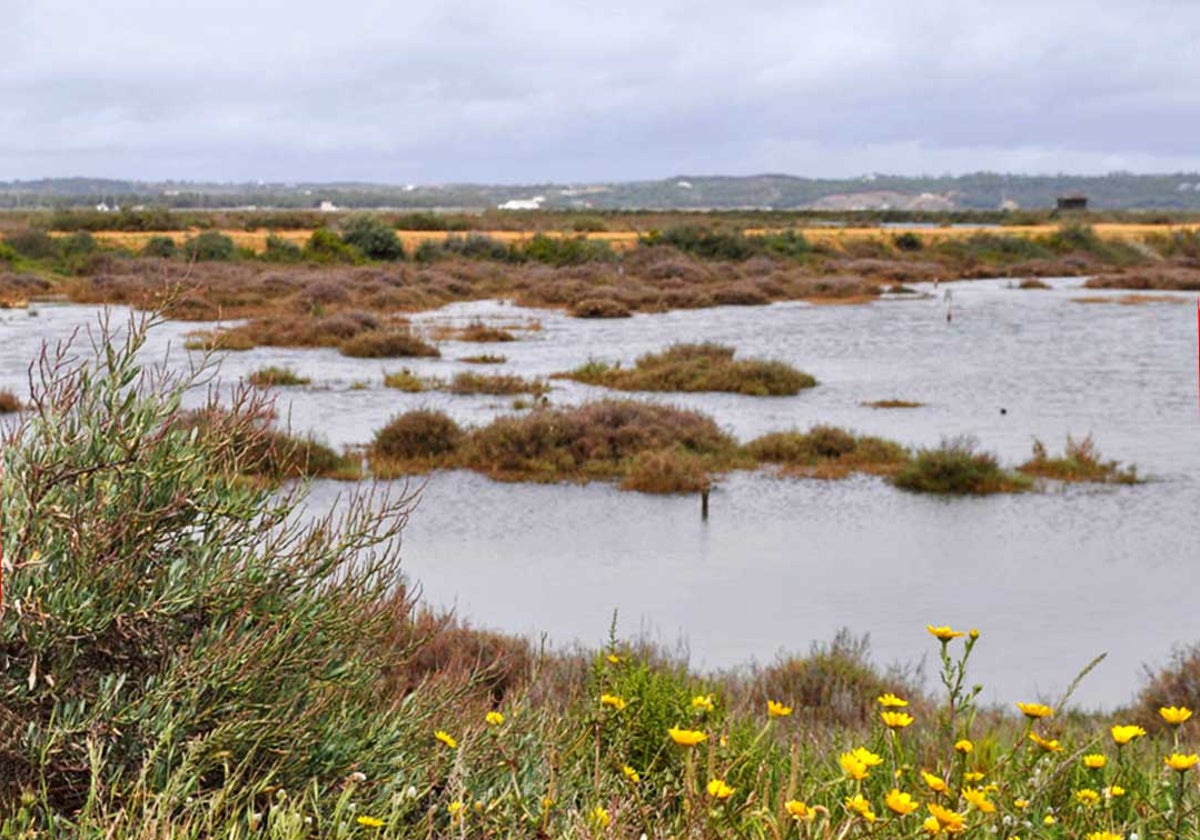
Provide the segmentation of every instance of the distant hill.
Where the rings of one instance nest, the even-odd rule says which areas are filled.
[[[1145,175],[1118,173],[1101,176],[1035,176],[977,173],[963,176],[913,177],[870,175],[855,179],[814,179],[775,174],[739,177],[681,176],[655,181],[584,184],[484,185],[469,184],[421,185],[387,185],[360,183],[239,183],[147,182],[82,178],[61,178],[0,183],[0,208],[120,206],[143,205],[176,208],[319,208],[323,202],[338,208],[484,209],[511,202],[514,208],[625,210],[652,209],[975,210],[1052,208],[1058,196],[1074,192],[1087,196],[1091,207],[1100,210],[1200,210],[1200,173]]]

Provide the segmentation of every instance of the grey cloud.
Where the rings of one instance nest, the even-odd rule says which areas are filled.
[[[0,115],[0,179],[77,173],[137,177],[527,181],[662,177],[681,171],[745,173],[769,170],[811,175],[1019,168],[1079,171],[1105,168],[1200,168],[1190,137],[1200,124],[1200,93],[1189,82],[1200,74],[1200,11],[1185,3],[870,2],[543,2],[429,4],[268,2],[119,0],[105,4],[44,0],[16,4],[11,48],[0,62],[0,87],[8,106]]]

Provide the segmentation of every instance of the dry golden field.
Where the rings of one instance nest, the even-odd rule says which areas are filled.
[[[980,233],[1034,238],[1051,234],[1058,228],[1054,225],[929,227],[918,226],[859,227],[805,226],[794,228],[813,242],[833,242],[888,237],[910,232],[928,242],[967,237]],[[1149,235],[1181,231],[1194,232],[1198,228],[1194,225],[1141,224],[1127,223],[1096,223],[1091,227],[1100,238],[1139,239]],[[139,251],[152,236],[170,236],[180,241],[201,232],[197,229],[160,232],[99,232],[94,235],[99,242]],[[552,232],[545,235],[571,237],[580,236],[608,242],[614,249],[623,250],[636,244],[639,234],[635,230],[595,232],[582,234],[571,232]],[[224,234],[230,237],[237,246],[260,252],[264,250],[269,231],[254,231],[224,230]],[[439,231],[398,231],[397,234],[409,252],[425,241],[440,241],[450,236],[461,236],[465,234]],[[535,235],[532,231],[481,230],[472,232],[506,244],[528,240]],[[311,234],[311,230],[289,230],[274,233],[281,238],[303,246]],[[762,229],[746,229],[748,235],[781,231]]]

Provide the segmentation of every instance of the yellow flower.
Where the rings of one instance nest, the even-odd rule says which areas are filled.
[[[793,710],[792,708],[774,700],[768,700],[768,712],[770,717],[785,717],[791,715]]]
[[[1018,809],[1023,810],[1029,807],[1029,802],[1027,799],[1019,798],[1014,800],[1013,805]]]
[[[962,795],[970,804],[974,806],[980,811],[984,813],[994,813],[996,809],[995,805],[987,798],[983,791],[976,788],[968,788],[962,788]]]
[[[735,789],[726,784],[722,779],[712,779],[707,783],[706,790],[708,795],[719,800],[724,800],[730,797],[735,791]]]
[[[908,726],[915,720],[912,716],[903,712],[883,711],[880,718],[889,729],[900,729]]]
[[[488,725],[493,726],[498,726],[504,723],[505,719],[504,715],[502,713],[495,711],[491,711],[486,714],[485,719]]]
[[[884,761],[882,757],[870,751],[864,747],[858,747],[851,752],[857,759],[869,767],[874,767],[880,765]]]
[[[948,626],[941,626],[927,625],[927,631],[938,639],[943,642],[947,642],[955,638],[965,635],[963,631],[954,631]]]
[[[852,753],[842,753],[839,758],[839,763],[846,775],[852,779],[857,780],[865,779],[869,773],[869,767]]]
[[[984,773],[976,771],[968,771],[964,773],[964,781],[972,783],[977,782],[983,779],[985,775]]]
[[[449,748],[452,749],[456,749],[458,745],[456,739],[446,732],[442,730],[437,730],[434,734],[435,739],[439,741]]]
[[[622,767],[622,772],[627,779],[634,783],[640,782],[640,774],[633,768],[627,765]]]
[[[921,771],[921,775],[926,785],[935,792],[940,793],[945,793],[948,789],[946,782],[941,777],[925,771]]]
[[[1164,758],[1165,764],[1171,769],[1180,772],[1185,772],[1200,763],[1200,756],[1193,754],[1183,754],[1173,753],[1168,757]]]
[[[1056,739],[1047,739],[1043,738],[1036,733],[1030,732],[1028,738],[1047,752],[1057,752],[1062,751],[1062,747]]]
[[[540,804],[543,811],[549,811],[555,807],[555,800],[551,796],[547,795],[542,797]]]
[[[672,728],[668,730],[669,737],[676,743],[680,745],[689,747],[694,746],[706,740],[707,735],[701,731]]]
[[[877,702],[881,705],[888,708],[899,707],[908,707],[909,701],[903,699],[892,693],[888,692],[878,697]]]
[[[1020,711],[1027,717],[1031,719],[1038,719],[1048,717],[1053,715],[1053,709],[1048,705],[1037,703],[1028,703],[1018,702],[1017,705]]]
[[[601,705],[610,707],[617,711],[620,711],[627,707],[627,702],[619,696],[608,694],[602,694],[600,698]]]
[[[1089,788],[1084,788],[1075,792],[1075,797],[1076,801],[1085,806],[1094,806],[1100,801],[1101,797],[1099,792]]]
[[[1085,767],[1089,769],[1101,769],[1105,766],[1107,761],[1106,756],[1099,754],[1088,754],[1083,756],[1082,760]]]
[[[622,660],[620,656],[614,653],[609,653],[606,657],[607,662],[612,665],[620,664]]]
[[[710,694],[708,695],[698,695],[693,697],[691,701],[691,705],[693,709],[704,712],[710,712],[714,710],[714,696]]]
[[[785,808],[790,816],[797,821],[804,819],[811,820],[814,816],[814,811],[801,801],[795,800],[788,800],[785,804]]]
[[[976,628],[971,628],[969,632],[969,637],[973,640],[977,640],[980,635],[980,631]]]
[[[1104,793],[1106,797],[1118,797],[1122,796],[1127,792],[1124,788],[1118,785],[1113,785],[1104,789]]]
[[[954,749],[959,752],[965,754],[969,754],[973,752],[974,746],[970,740],[966,739],[960,739],[954,745]]]
[[[1113,740],[1119,745],[1125,745],[1135,738],[1144,736],[1146,732],[1142,727],[1135,725],[1115,725],[1110,729]]]
[[[949,833],[958,833],[966,830],[965,817],[957,812],[930,802],[927,807],[932,816],[936,819],[940,830]]]
[[[375,817],[363,815],[356,818],[357,824],[371,828],[378,828],[383,826],[383,821]]]
[[[860,794],[856,795],[844,801],[848,808],[859,815],[868,822],[874,822],[876,818],[869,801]]]
[[[930,816],[925,819],[922,824],[922,827],[928,834],[933,835],[937,834],[941,829],[940,825],[936,817]]]
[[[1171,706],[1172,707],[1161,707],[1158,712],[1165,722],[1174,726],[1184,723],[1191,717],[1192,713],[1188,708]]]
[[[1121,835],[1106,831],[1098,831],[1096,832],[1092,832],[1086,835],[1086,840],[1122,840]]]
[[[1043,824],[1047,826],[1051,826],[1055,825],[1057,821],[1053,814],[1047,813],[1043,819]]]
[[[591,813],[592,820],[599,828],[604,829],[608,827],[611,823],[611,818],[607,810],[601,806],[596,806]]]
[[[904,816],[918,809],[919,805],[910,794],[902,792],[894,787],[885,797],[885,805],[892,811],[900,816]]]

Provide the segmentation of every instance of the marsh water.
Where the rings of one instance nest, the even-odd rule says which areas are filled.
[[[391,415],[415,407],[441,408],[465,423],[479,423],[513,408],[509,398],[406,394],[382,386],[383,373],[403,367],[444,378],[469,367],[460,357],[489,351],[508,359],[487,369],[536,376],[566,370],[593,358],[626,362],[676,341],[714,341],[735,346],[740,355],[779,358],[815,375],[821,384],[795,397],[759,398],[731,395],[637,395],[705,411],[739,438],[825,422],[919,446],[967,434],[1012,465],[1028,457],[1035,436],[1057,451],[1069,435],[1092,435],[1104,456],[1135,464],[1150,481],[1136,486],[1074,486],[1021,495],[950,499],[906,494],[873,477],[826,482],[741,472],[724,477],[712,495],[710,520],[702,523],[696,496],[660,497],[618,491],[609,485],[505,485],[465,472],[429,476],[404,536],[404,566],[429,603],[452,607],[475,625],[548,638],[552,644],[602,644],[615,609],[623,636],[642,635],[688,650],[692,666],[701,670],[760,663],[832,638],[841,627],[869,637],[879,663],[936,661],[925,623],[981,628],[983,635],[971,672],[990,701],[1057,697],[1083,665],[1103,651],[1109,656],[1080,686],[1074,700],[1086,707],[1113,707],[1131,699],[1146,667],[1165,664],[1174,646],[1200,642],[1200,480],[1195,298],[1135,305],[1114,302],[1124,293],[1080,290],[1080,279],[1061,279],[1048,290],[1017,290],[1006,281],[956,283],[859,306],[815,306],[803,303],[718,308],[594,322],[492,302],[464,304],[416,317],[417,323],[465,323],[474,318],[520,328],[521,341],[490,345],[445,342],[442,359],[367,361],[344,358],[335,351],[263,348],[224,357],[220,376],[228,382],[266,365],[286,365],[313,379],[311,388],[280,390],[279,411],[296,431],[311,431],[335,446],[366,443]],[[40,344],[96,323],[95,307],[41,305],[33,313],[0,311],[0,388],[27,390],[26,367]],[[147,357],[184,365],[183,335],[198,325],[169,323],[153,331]],[[603,390],[557,380],[548,398],[559,405],[596,398]],[[352,485],[316,481],[309,497],[314,511],[333,505]],[[888,397],[921,402],[920,408],[881,410],[863,404]],[[953,321],[945,320],[945,289],[952,289]],[[1078,303],[1083,295],[1108,303]]]

